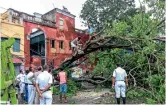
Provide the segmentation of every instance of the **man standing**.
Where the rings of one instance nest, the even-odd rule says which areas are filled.
[[[88,27],[88,33],[89,35],[93,35],[94,34],[94,30],[89,24]]]
[[[29,68],[29,72],[27,76],[28,82],[28,103],[29,105],[33,104],[35,96],[35,92],[34,81],[33,83],[34,79],[34,75],[35,69],[31,67]]]
[[[122,96],[123,104],[126,104],[126,86],[128,86],[128,83],[127,74],[125,70],[121,68],[119,64],[117,64],[117,68],[114,70],[112,80],[112,88],[116,87],[115,88],[117,103],[118,104],[120,104],[120,94]]]
[[[36,72],[34,74],[35,80],[35,84],[37,79],[37,78],[40,73],[42,73],[42,67],[38,67]],[[35,104],[39,104],[39,96],[36,88],[35,90]]]
[[[25,86],[25,95],[24,99],[27,103],[28,101],[28,80],[27,76],[29,72],[29,69],[26,68],[25,73],[25,80],[24,78]]]
[[[50,105],[52,104],[52,99],[51,84],[53,83],[52,76],[48,71],[49,71],[48,67],[46,65],[43,67],[44,71],[43,72],[39,74],[36,80],[36,88],[40,98],[40,105],[45,105],[43,104]]]
[[[24,95],[24,92],[25,88],[24,90],[25,86],[24,82],[25,76],[23,72],[23,70],[20,70],[20,74],[16,77],[16,80],[19,81],[19,85],[21,97],[25,96]]]
[[[92,28],[89,24],[88,26],[88,34],[90,35],[89,38],[88,43],[89,41],[90,40],[96,38],[96,34],[94,28]]]
[[[67,99],[66,95],[67,91],[67,83],[66,85],[67,81],[67,76],[66,72],[63,72],[65,71],[61,68],[60,67],[60,72],[58,74],[58,78],[60,82],[60,101],[62,104],[62,95],[64,95],[65,103],[67,103]]]

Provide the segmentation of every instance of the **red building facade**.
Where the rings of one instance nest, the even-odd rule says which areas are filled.
[[[25,46],[25,52],[27,52],[25,55],[26,61],[25,66],[29,66],[32,62],[30,52],[31,48],[30,47],[30,41],[29,39],[33,29],[39,29],[44,32],[45,38],[46,51],[45,58],[46,59],[45,64],[50,65],[51,61],[56,69],[61,63],[66,58],[70,56],[72,52],[70,47],[70,43],[73,39],[77,37],[77,33],[75,31],[75,16],[66,11],[62,10],[56,8],[41,16],[48,20],[51,20],[51,22],[55,22],[56,23],[55,26],[49,26],[35,22],[28,21],[24,21],[25,35],[24,41],[27,46],[26,48]]]
[[[75,16],[72,14],[65,8],[63,10],[56,8],[44,14],[34,13],[34,15],[32,15],[22,12],[11,9],[13,13],[16,13],[20,19],[22,19],[24,27],[24,50],[25,62],[24,67],[36,66],[43,65],[52,65],[54,69],[55,68],[59,67],[60,64],[67,58],[71,56],[72,52],[70,45],[70,42],[77,37],[81,37],[82,43],[83,45],[89,38],[89,36],[83,33],[80,33],[80,30],[75,29]],[[82,68],[87,68],[85,67],[84,67],[82,64]]]

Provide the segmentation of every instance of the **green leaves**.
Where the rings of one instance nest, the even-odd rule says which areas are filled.
[[[128,10],[132,8],[134,8],[134,0],[87,0],[84,4],[82,10],[81,9],[81,14],[80,16],[84,21],[87,25],[87,23],[98,29],[102,29],[104,27],[105,23],[106,22],[111,23],[115,20],[118,20],[118,18],[123,17],[123,16],[127,11]]]
[[[157,103],[154,99],[150,98],[147,98],[146,101],[147,104],[156,104]]]
[[[98,53],[93,52],[95,53],[90,53],[89,56],[89,60],[91,64],[95,63],[96,58],[97,54]]]
[[[144,8],[133,9],[134,5],[133,4],[133,0],[126,0],[128,1],[120,0],[87,0],[82,9],[81,14],[81,18],[95,27],[99,27],[98,30],[102,27],[107,27],[104,31],[103,35],[113,37],[109,44],[113,44],[130,45],[135,46],[139,49],[137,51],[133,50],[131,54],[129,51],[120,49],[108,49],[102,52],[95,54],[94,53],[90,55],[90,61],[92,64],[97,57],[99,60],[95,68],[92,73],[95,75],[101,75],[101,72],[106,78],[108,75],[112,75],[113,70],[116,68],[115,65],[117,63],[121,64],[124,69],[126,70],[129,75],[129,83],[132,85],[135,79],[137,83],[137,86],[144,88],[148,91],[133,90],[128,93],[131,98],[136,97],[149,97],[147,98],[143,98],[147,100],[146,103],[152,103],[150,104],[159,103],[164,103],[164,96],[165,91],[164,86],[164,74],[165,66],[164,68],[165,60],[165,43],[158,41],[154,41],[154,37],[155,38],[164,33],[164,17],[163,13],[165,12],[164,7],[164,0],[158,0],[155,2],[151,2],[151,0],[144,0],[143,7],[145,4],[149,7],[148,10]]]
[[[67,85],[68,86],[67,97],[69,97],[73,96],[76,92],[77,90],[78,92],[77,83],[71,80],[68,80]]]
[[[140,98],[143,97],[146,92],[142,90],[136,89],[129,89],[131,90],[127,92],[127,97],[130,99]]]
[[[113,24],[113,28],[114,27],[112,31],[114,34],[112,35],[117,35],[124,36],[128,34],[129,32],[130,26],[126,24],[128,23],[124,22],[117,22],[119,23],[114,22]]]

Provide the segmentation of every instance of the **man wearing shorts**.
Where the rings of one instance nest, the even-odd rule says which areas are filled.
[[[64,71],[61,67],[60,69],[60,73],[59,71],[58,76],[60,83],[60,101],[62,104],[62,95],[64,95],[65,103],[67,103],[67,99],[66,95],[67,91],[67,83],[66,85],[67,81],[67,75],[65,71],[64,73]]]

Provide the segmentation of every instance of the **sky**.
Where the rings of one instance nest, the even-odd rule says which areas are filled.
[[[6,11],[7,10],[5,9],[12,8],[16,10],[24,12],[29,14],[33,14],[35,12],[43,14],[53,9],[54,8],[58,8],[62,9],[62,6],[66,6],[64,7],[68,8],[69,12],[70,12],[76,16],[75,21],[76,28],[83,29],[87,28],[85,27],[84,26],[81,22],[81,18],[79,16],[83,5],[86,0],[0,0],[1,1],[0,4],[0,13],[2,13]],[[139,3],[138,1],[140,0],[135,0],[136,2],[137,7]]]

